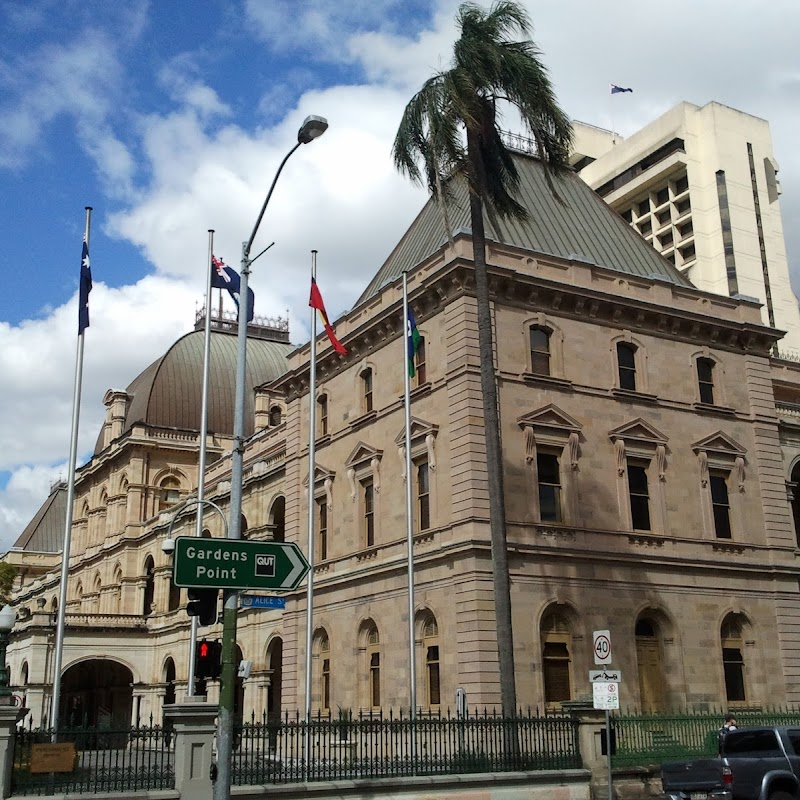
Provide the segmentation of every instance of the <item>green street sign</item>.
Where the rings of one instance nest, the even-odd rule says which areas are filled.
[[[258,542],[230,539],[218,539],[184,536],[176,538],[173,567],[173,582],[176,586],[194,588],[291,590],[297,587],[308,572],[310,567],[299,547],[293,543]]]

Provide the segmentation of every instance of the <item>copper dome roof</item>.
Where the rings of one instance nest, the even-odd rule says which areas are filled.
[[[153,426],[186,430],[200,430],[204,332],[200,330],[188,333],[176,341],[165,354],[147,367],[125,390],[130,397],[123,432],[128,432],[137,422]],[[233,433],[236,373],[237,337],[229,333],[211,330],[208,417],[208,431],[228,435]],[[252,435],[254,425],[254,388],[279,377],[287,371],[287,355],[296,348],[291,343],[248,337],[246,381],[245,416],[245,435]],[[103,450],[103,434],[101,430],[95,449],[95,454]]]

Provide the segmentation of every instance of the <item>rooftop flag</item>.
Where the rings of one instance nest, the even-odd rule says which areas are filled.
[[[317,310],[331,344],[336,352],[342,355],[347,355],[347,350],[338,340],[329,321],[322,297],[317,286],[316,280],[313,276],[311,282],[311,289],[310,293],[309,306]]]
[[[238,273],[220,259],[212,255],[212,264],[215,269],[212,274],[211,284],[212,288],[226,289],[229,293],[238,308],[239,306],[239,296],[241,279]],[[254,293],[248,286],[248,322],[252,321],[254,317]]]
[[[82,252],[80,275],[79,302],[79,335],[83,334],[85,329],[89,326],[89,294],[92,288],[92,278],[91,274],[89,252],[86,238],[84,238]]]
[[[621,87],[612,83],[610,87],[611,94],[624,93],[628,92],[632,93],[634,89]]]

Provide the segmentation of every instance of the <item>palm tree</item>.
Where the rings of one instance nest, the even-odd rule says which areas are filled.
[[[503,144],[498,123],[498,103],[514,106],[537,146],[538,158],[545,164],[548,183],[555,192],[550,176],[566,169],[572,140],[572,124],[559,106],[538,48],[529,38],[531,28],[526,12],[513,0],[497,0],[488,12],[468,1],[459,7],[457,19],[461,34],[455,44],[452,68],[432,76],[406,106],[392,149],[395,166],[417,183],[426,184],[445,216],[445,224],[451,236],[447,213],[450,179],[459,175],[468,181],[471,220],[483,408],[484,412],[491,541],[502,712],[508,716],[516,712],[516,698],[502,462],[491,314],[485,251],[484,211],[494,230],[496,217],[526,219],[527,213],[514,196],[520,180],[512,155]],[[517,33],[523,40],[512,39]]]

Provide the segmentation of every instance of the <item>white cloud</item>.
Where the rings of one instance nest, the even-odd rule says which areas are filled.
[[[14,543],[31,519],[33,514],[48,496],[51,486],[57,481],[66,477],[67,472],[66,463],[54,466],[24,466],[16,470],[4,488],[0,490],[0,553],[6,552]]]

